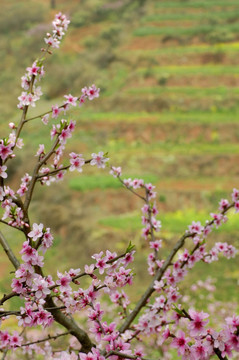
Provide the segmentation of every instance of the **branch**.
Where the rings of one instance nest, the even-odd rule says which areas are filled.
[[[215,353],[220,360],[228,360],[228,358],[226,357],[227,356],[223,357],[220,350],[216,348],[213,349]]]
[[[140,195],[128,186],[126,186],[124,182],[121,178],[122,177],[118,176],[117,177],[124,187],[125,188],[131,192],[142,200],[147,203],[147,199],[144,197]]]
[[[51,149],[36,165],[33,172],[31,181],[30,182],[28,190],[26,194],[26,196],[24,204],[24,212],[26,215],[30,204],[33,192],[37,179],[39,170],[43,164],[47,161],[54,152],[55,148],[57,145],[59,141],[59,137],[57,137]]]
[[[46,112],[36,116],[29,118],[24,121],[26,123],[30,121],[34,120],[38,118],[42,118],[44,116],[48,114],[51,114],[53,110],[50,110]],[[66,104],[62,104],[62,105],[57,108],[65,108]],[[81,97],[78,97],[76,101],[80,100]]]
[[[41,179],[42,178],[55,175],[59,172],[63,170],[67,170],[69,169],[71,165],[67,165],[67,166],[62,167],[58,169],[56,169],[45,174],[43,174],[37,175],[37,180]],[[85,164],[91,163],[89,162],[93,159],[88,159],[90,160],[85,160]]]
[[[150,285],[141,298],[133,310],[125,321],[120,328],[119,331],[121,333],[125,332],[129,327],[136,317],[142,308],[147,302],[150,297],[155,290],[154,288],[154,284],[155,280],[160,281],[163,275],[167,269],[170,265],[173,258],[180,248],[184,246],[185,239],[192,236],[191,232],[190,234],[184,234],[178,241],[168,257],[161,268],[159,269],[158,270],[153,280]]]
[[[123,353],[122,353],[119,351],[111,350],[113,351],[111,351],[104,357],[107,358],[113,355],[117,355],[118,357],[122,357],[122,358],[135,360],[136,359],[147,360],[151,360],[149,359],[135,355],[130,355]]]
[[[87,333],[78,326],[74,320],[68,317],[58,309],[57,309],[53,300],[49,295],[46,300],[45,308],[49,307],[54,309],[48,310],[51,313],[54,318],[54,320],[66,328],[71,335],[75,336],[82,346],[81,351],[81,352],[88,353],[91,349],[91,348],[95,346],[91,341]]]
[[[69,332],[64,332],[66,333],[61,333],[54,336],[52,336],[48,335],[48,337],[43,339],[32,342],[26,343],[21,345],[21,347],[27,346],[40,343],[51,340],[55,340],[60,337],[63,336],[68,335],[71,333]]]
[[[11,263],[12,263],[16,270],[17,270],[20,265],[20,264],[18,260],[11,249],[7,241],[1,231],[0,232],[0,242]]]
[[[24,232],[23,229],[22,229],[19,227],[14,226],[14,228],[12,225],[5,221],[1,219],[0,218],[0,222],[3,223],[3,224],[15,229],[19,230],[23,232]]]
[[[5,293],[4,295],[0,301],[0,305],[1,305],[9,299],[16,296],[18,296],[20,295],[14,292],[11,293],[6,295]]]
[[[184,246],[185,239],[190,237],[194,237],[194,235],[196,234],[187,232],[180,238],[173,249],[161,268],[159,269],[158,270],[153,280],[148,288],[139,301],[136,305],[134,309],[122,325],[119,330],[120,333],[122,333],[129,328],[129,327],[136,317],[140,311],[146,304],[148,300],[154,291],[154,284],[155,280],[160,281],[164,273],[171,264],[171,262],[173,258],[176,254],[180,248]],[[223,215],[236,204],[233,201],[227,208],[220,212]],[[199,244],[197,244],[192,251],[191,254],[194,253],[199,246]],[[213,219],[205,226],[212,225],[215,221],[215,219]],[[187,262],[186,260],[182,265],[181,267],[183,267]]]
[[[90,276],[92,275],[85,272],[83,272],[73,277],[71,281],[74,283],[74,281],[84,276]],[[113,259],[107,261],[107,262],[105,263],[110,264],[125,256],[128,253],[126,252],[123,254],[119,255]],[[53,289],[58,287],[61,285],[56,284],[49,287],[50,290],[54,290]],[[98,269],[95,265],[93,271],[97,270]],[[100,288],[97,288],[97,290],[99,290],[103,287],[98,287]],[[106,286],[102,286],[104,287]]]

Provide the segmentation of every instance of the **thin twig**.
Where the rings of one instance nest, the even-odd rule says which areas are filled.
[[[13,292],[9,294],[3,294],[5,295],[1,298],[3,299],[0,299],[0,305],[1,305],[6,301],[13,297],[18,296],[20,295],[15,292]]]
[[[135,355],[131,355],[123,353],[122,353],[119,351],[111,350],[113,351],[111,351],[104,357],[107,358],[113,355],[116,355],[122,358],[135,360],[136,359],[147,360],[151,360],[149,359]]]
[[[129,327],[136,317],[140,311],[145,305],[152,294],[155,291],[154,286],[155,280],[160,281],[163,275],[167,269],[169,265],[170,265],[173,258],[180,248],[184,246],[185,239],[192,236],[190,235],[192,234],[184,234],[178,241],[161,268],[159,269],[158,270],[153,280],[133,310],[120,328],[119,331],[121,333],[125,332]]]
[[[58,334],[54,336],[47,335],[49,336],[46,338],[31,342],[27,343],[21,345],[21,347],[27,346],[40,343],[51,340],[55,340],[60,337],[63,336],[68,335],[70,334],[69,330],[68,332]]]
[[[14,254],[7,241],[1,231],[0,232],[0,244],[1,244],[11,263],[12,263],[16,270],[17,270],[20,265],[19,261],[18,260]]]

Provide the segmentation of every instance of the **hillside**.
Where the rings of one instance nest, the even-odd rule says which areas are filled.
[[[219,200],[223,197],[229,198],[233,187],[238,187],[239,135],[239,15],[239,5],[237,0],[177,0],[172,1],[138,0],[77,0],[55,0],[56,9],[50,9],[50,0],[12,1],[3,0],[1,5],[0,28],[2,35],[0,41],[0,80],[1,110],[0,132],[6,135],[8,122],[19,120],[20,112],[16,109],[17,98],[20,94],[20,79],[26,68],[39,54],[39,50],[43,45],[43,38],[56,11],[66,12],[71,20],[71,25],[60,49],[53,54],[46,65],[47,76],[42,83],[44,93],[43,100],[33,114],[48,110],[52,105],[61,104],[64,93],[79,95],[82,87],[95,83],[101,90],[101,97],[94,102],[72,112],[69,116],[77,120],[77,131],[67,150],[82,153],[88,158],[92,152],[107,151],[113,165],[122,166],[125,177],[145,177],[157,185],[159,206],[163,226],[162,237],[167,244],[173,243],[193,220],[205,220],[210,212],[216,211]],[[119,187],[113,178],[108,180],[107,172],[101,172],[87,168],[79,178],[75,175],[68,176],[63,183],[48,189],[39,188],[33,203],[33,220],[45,223],[52,228],[56,236],[54,259],[62,264],[62,269],[68,265],[81,266],[91,253],[110,244],[119,249],[125,248],[130,239],[142,250],[145,245],[140,236],[140,201]],[[29,170],[34,161],[34,156],[29,158],[29,151],[36,152],[37,144],[47,141],[49,130],[40,123],[29,124],[24,133],[26,146],[12,166],[10,181],[17,187],[17,175]],[[212,266],[212,274],[225,285],[227,295],[217,293],[225,300],[235,297],[237,277],[236,260],[229,270],[225,260],[222,268],[218,265]],[[237,219],[231,213],[231,221],[211,237],[212,241],[229,241],[235,245],[238,241],[239,227]],[[1,254],[1,271],[8,276],[7,266]],[[202,268],[198,268],[203,279],[209,274]],[[75,250],[76,246],[84,253],[81,260]],[[145,255],[139,254],[137,260],[139,265],[143,260]],[[40,198],[48,202],[47,208],[41,203]]]

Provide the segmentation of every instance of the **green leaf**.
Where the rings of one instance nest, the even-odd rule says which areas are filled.
[[[132,244],[131,241],[130,242],[126,250],[126,253],[128,253],[132,251],[135,247],[136,246]]]
[[[180,316],[185,317],[185,315],[182,310],[180,310],[174,303],[174,308],[172,309],[180,315]]]

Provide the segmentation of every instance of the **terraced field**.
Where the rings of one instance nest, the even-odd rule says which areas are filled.
[[[46,68],[50,78],[44,82],[45,95],[39,110],[45,111],[53,104],[60,104],[65,93],[79,94],[81,88],[94,82],[101,88],[101,98],[70,114],[78,123],[75,136],[69,144],[68,151],[83,152],[87,158],[92,152],[107,151],[113,165],[122,166],[125,177],[145,177],[157,185],[159,206],[163,229],[162,236],[167,244],[173,243],[193,220],[203,221],[216,211],[221,197],[230,198],[232,187],[238,187],[239,167],[239,7],[238,0],[167,1],[155,0],[128,2],[91,1],[79,3],[79,1],[58,1],[58,9],[70,13],[72,20],[72,26],[60,50],[50,60]],[[39,190],[33,205],[34,217],[45,222],[52,214],[51,226],[58,235],[60,252],[55,255],[64,266],[78,264],[78,256],[74,255],[74,249],[80,238],[85,258],[110,242],[117,248],[122,250],[131,238],[139,248],[145,248],[140,236],[140,202],[118,186],[114,179],[106,177],[108,170],[101,172],[88,168],[82,176],[72,175],[67,178],[67,189],[64,184],[47,191]],[[28,64],[30,48],[41,48],[39,38],[34,42],[27,34],[38,26],[33,24],[28,29],[12,36],[10,51],[2,39],[2,68],[9,60],[15,72],[8,71],[0,76],[1,93],[4,104],[8,101],[9,93],[18,96],[20,88],[15,79],[16,70],[21,75]],[[35,151],[38,143],[47,142],[49,129],[36,122],[29,125],[25,146]],[[211,236],[211,241],[225,240],[238,245],[238,219],[230,213],[230,222],[220,231]],[[227,265],[225,260],[220,271],[212,270],[217,279],[226,284],[228,277],[232,278],[230,297],[234,298],[238,273],[235,261],[227,272],[222,272]],[[13,108],[13,100],[9,100],[9,107],[1,106],[3,117],[14,120],[20,116]],[[12,171],[12,183],[16,179],[15,175],[24,167],[27,171],[34,159],[24,162],[24,151],[20,162]],[[43,1],[43,26],[52,16],[47,1]],[[54,199],[47,210],[37,201],[41,198],[50,199]],[[200,269],[202,278],[206,277],[209,273]],[[1,120],[0,132],[6,125]],[[26,55],[19,59],[20,50]],[[112,10],[113,4],[120,7]]]

